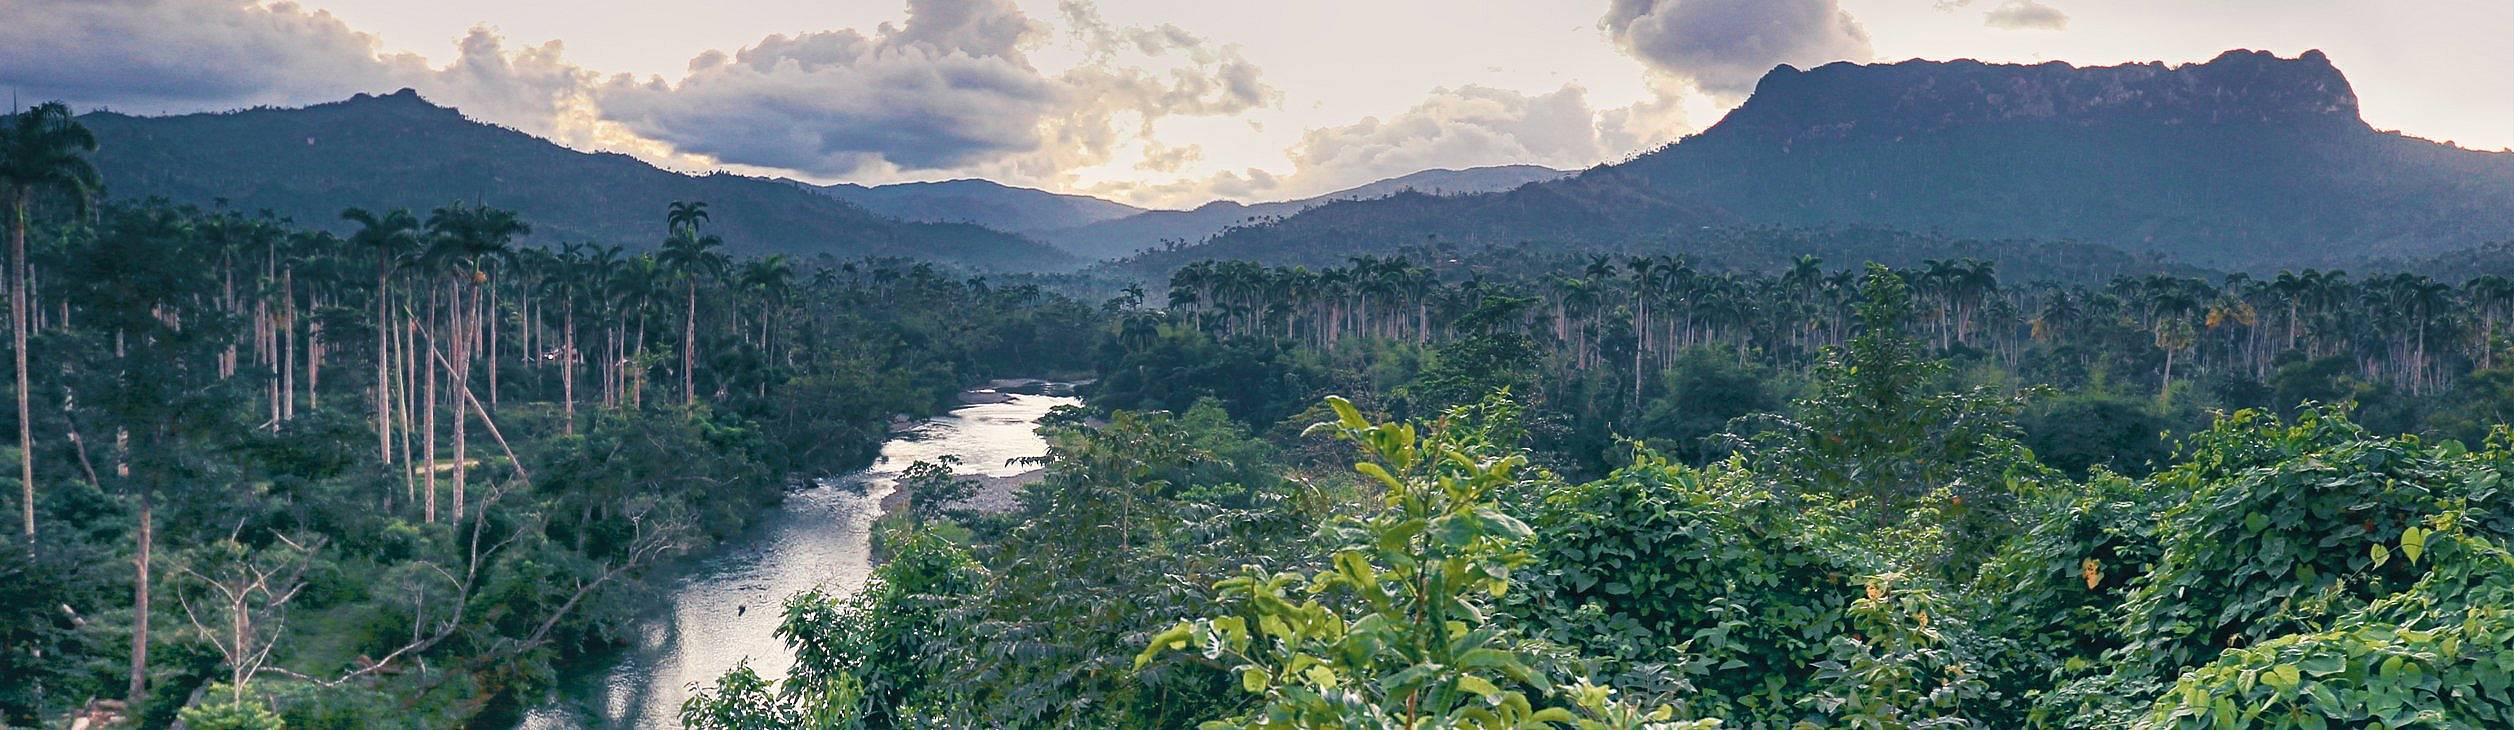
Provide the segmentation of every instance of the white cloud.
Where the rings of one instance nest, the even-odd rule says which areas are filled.
[[[1985,23],[1992,27],[2015,30],[2062,30],[2066,28],[2070,17],[2055,7],[2032,0],[2008,0],[1986,12]]]
[[[1457,168],[1530,163],[1564,169],[1580,169],[1667,142],[1683,129],[1682,115],[1666,97],[1622,108],[1601,110],[1591,107],[1585,88],[1568,83],[1552,92],[1534,95],[1478,85],[1436,89],[1411,108],[1385,118],[1373,116],[1345,125],[1311,129],[1285,152],[1292,170],[1281,174],[1257,168],[1151,183],[1107,182],[1089,188],[1094,193],[1165,206],[1192,205],[1214,197],[1254,201],[1299,199],[1432,168]]]
[[[1614,0],[1599,24],[1622,48],[1658,71],[1716,96],[1737,97],[1751,91],[1757,79],[1774,67],[1784,63],[1807,67],[1838,60],[1865,61],[1873,54],[1866,31],[1833,0]]]
[[[1233,48],[1218,48],[1175,28],[1112,29],[1084,6],[1068,3],[1065,14],[1091,53],[1084,63],[1057,73],[1042,72],[1024,52],[1048,37],[1048,27],[1027,17],[1007,0],[912,0],[904,23],[882,25],[871,37],[849,30],[774,36],[731,54],[702,55],[679,82],[614,78],[595,89],[595,101],[606,117],[681,149],[733,163],[789,169],[824,178],[876,178],[944,171],[1036,184],[1060,182],[1073,168],[1108,161],[1130,126],[1147,139],[1153,122],[1168,115],[1230,115],[1269,102],[1276,94]],[[1166,71],[1116,63],[1120,57],[1176,57]]]
[[[1371,117],[1349,125],[1312,130],[1289,152],[1296,171],[1289,183],[1307,193],[1321,192],[1435,167],[1465,167],[1504,164],[1537,164],[1561,167],[1582,167],[1604,157],[1595,117],[1582,88],[1568,84],[1550,93],[1531,96],[1508,90],[1474,86],[1438,90],[1406,112],[1383,119]]]
[[[5,0],[9,22],[0,23],[0,82],[35,98],[150,112],[309,104],[408,87],[476,118],[540,134],[570,145],[629,152],[663,164],[877,180],[936,173],[986,176],[1018,183],[1052,185],[1067,181],[1075,168],[1106,162],[1127,141],[1162,155],[1146,164],[1176,167],[1193,155],[1151,138],[1154,122],[1175,115],[1231,115],[1274,101],[1278,95],[1235,47],[1208,42],[1172,25],[1130,29],[1104,23],[1090,5],[1070,0],[1061,10],[1087,57],[1073,68],[1050,72],[1034,66],[1025,50],[1052,39],[1051,29],[1004,0],[907,0],[907,18],[866,33],[844,30],[770,36],[732,53],[709,51],[693,59],[681,79],[604,77],[567,60],[559,41],[511,49],[493,29],[476,26],[458,42],[454,59],[436,68],[417,55],[381,52],[378,40],[326,12],[259,0]]]

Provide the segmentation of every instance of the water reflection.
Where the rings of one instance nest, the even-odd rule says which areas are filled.
[[[649,616],[631,645],[607,662],[590,662],[562,681],[561,698],[528,712],[521,727],[531,729],[676,727],[677,710],[692,685],[707,685],[745,659],[764,677],[782,677],[793,659],[774,634],[785,596],[819,587],[847,593],[860,588],[871,571],[868,528],[899,473],[916,461],[958,456],[962,474],[1009,476],[1033,469],[1007,462],[1045,454],[1046,445],[1034,425],[1052,407],[1079,403],[1072,397],[1014,393],[1039,389],[1006,384],[1007,401],[964,406],[894,437],[883,446],[881,461],[866,470],[795,492],[743,537],[692,563],[687,573],[671,584],[668,599]],[[847,480],[863,484],[861,492],[842,484]]]

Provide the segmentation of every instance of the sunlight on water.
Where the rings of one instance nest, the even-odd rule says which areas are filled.
[[[1074,397],[1015,394],[1009,402],[964,406],[890,439],[882,448],[880,461],[867,469],[795,492],[744,536],[691,563],[687,573],[672,583],[668,603],[654,610],[630,646],[608,661],[571,668],[584,674],[562,679],[562,698],[528,712],[521,725],[528,730],[605,727],[670,727],[692,684],[707,684],[745,659],[764,677],[782,677],[792,658],[774,634],[784,597],[818,587],[849,593],[860,587],[871,572],[868,529],[897,475],[913,462],[959,456],[961,473],[1005,477],[1034,469],[1010,461],[1045,454],[1046,444],[1033,427],[1052,407],[1080,404]],[[839,483],[852,479],[866,485],[861,494]]]

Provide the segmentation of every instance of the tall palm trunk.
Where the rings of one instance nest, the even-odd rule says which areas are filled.
[[[685,317],[685,332],[682,369],[684,385],[685,406],[694,405],[695,397],[694,385],[695,301],[696,277],[692,276],[687,284],[687,305]]]
[[[27,304],[26,290],[29,285],[26,258],[27,217],[32,192],[22,186],[11,191],[10,204],[11,305],[20,470],[22,493],[23,536],[31,544],[36,536],[34,475],[32,465],[30,390],[28,371],[27,335]]]
[[[492,285],[488,287],[487,296],[486,314],[482,324],[486,330],[485,335],[487,339],[486,350],[488,366],[488,384],[490,391],[487,403],[493,409],[498,403],[500,361],[498,353],[498,299],[496,286]]]
[[[153,504],[148,486],[142,486],[140,493],[136,539],[133,634],[126,701],[136,707],[145,693],[150,635],[152,555],[153,549]]]
[[[398,457],[404,483],[407,503],[417,503],[417,477],[412,457],[414,424],[412,415],[417,395],[413,372],[409,369],[410,357],[410,339],[414,334],[415,327],[408,317],[396,319],[395,334],[392,339],[394,354],[394,415],[397,421]]]
[[[375,347],[376,385],[374,393],[377,432],[379,437],[379,453],[382,463],[392,464],[392,392],[390,374],[390,351],[388,346],[391,331],[389,323],[389,258],[379,254],[378,279],[374,294],[376,302],[376,343]]]
[[[575,431],[575,402],[573,388],[575,377],[575,319],[573,315],[574,298],[570,297],[563,306],[563,315],[565,319],[563,323],[562,376],[564,410],[565,420],[562,432],[567,435],[573,435]]]
[[[279,386],[281,395],[280,420],[285,421],[292,420],[295,414],[296,396],[295,366],[297,355],[295,332],[295,299],[293,291],[293,267],[284,267],[279,277],[281,300],[274,314],[272,331],[279,354],[278,364],[280,373]]]
[[[2166,348],[2163,366],[2162,381],[2159,396],[2160,401],[2169,397],[2173,371],[2175,348]]]
[[[416,367],[422,374],[425,384],[423,431],[424,457],[419,460],[424,473],[425,491],[423,498],[423,511],[425,522],[436,522],[438,485],[438,473],[436,436],[438,431],[436,414],[438,399],[438,369],[421,363]],[[429,299],[428,326],[433,327],[435,311],[440,297],[432,287],[426,287],[430,290]]]
[[[458,282],[452,294],[455,305],[449,309],[451,340],[453,367],[448,407],[451,411],[453,444],[452,517],[455,523],[460,524],[465,517],[467,490],[467,429],[468,415],[463,405],[471,399],[468,389],[468,364],[471,350],[466,343],[470,338],[468,310],[464,303],[464,286]]]

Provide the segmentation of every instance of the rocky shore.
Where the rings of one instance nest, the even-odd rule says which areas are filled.
[[[1019,491],[1028,485],[1039,481],[1045,476],[1045,469],[1041,468],[1006,476],[984,475],[964,475],[959,478],[977,482],[980,486],[970,499],[950,505],[954,508],[967,509],[982,513],[999,513],[1008,512],[1015,508]],[[884,514],[895,514],[906,509],[911,494],[902,484],[881,499],[880,504]]]

